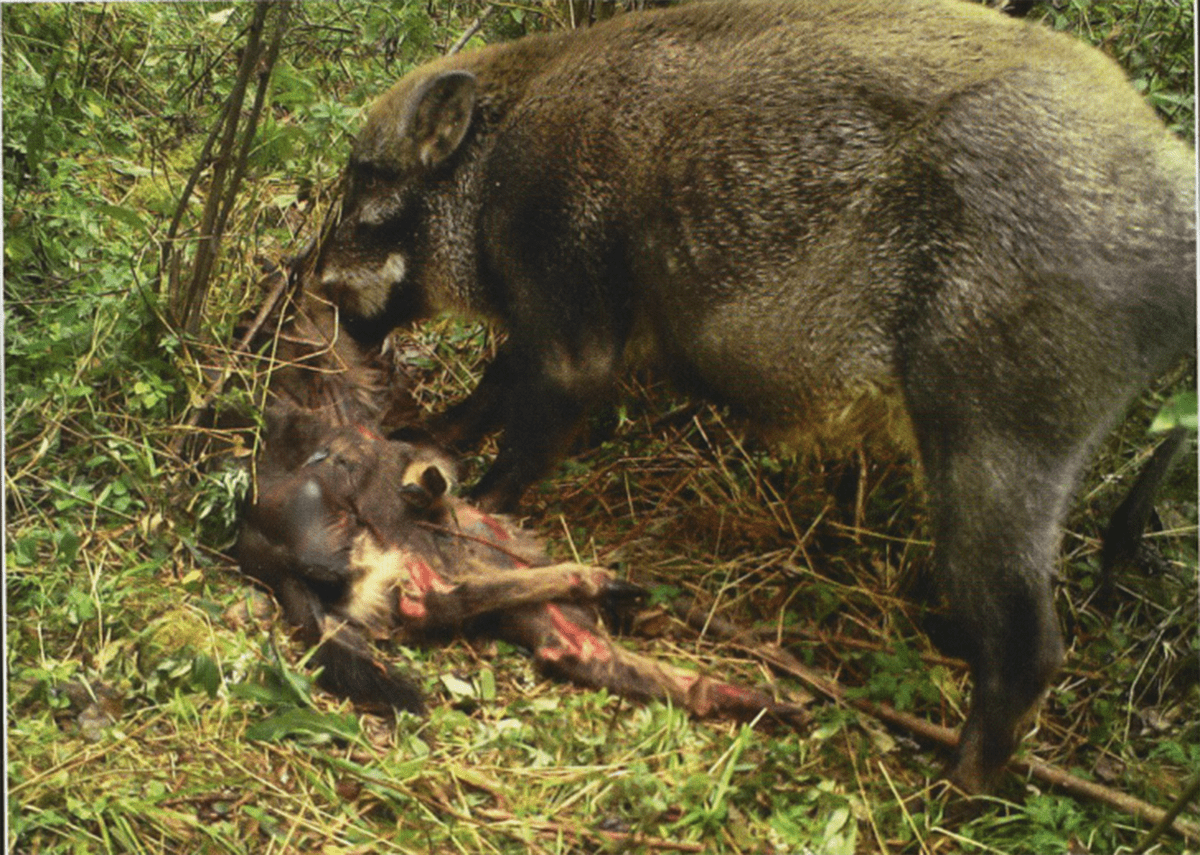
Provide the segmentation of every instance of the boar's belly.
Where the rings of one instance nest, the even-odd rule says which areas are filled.
[[[711,307],[699,317],[678,311],[659,337],[656,347],[668,370],[686,386],[744,416],[752,427],[773,439],[798,448],[815,447],[832,451],[853,446],[862,441],[912,448],[912,432],[884,336],[853,302],[835,299],[818,305],[802,300],[744,294],[740,299]]]

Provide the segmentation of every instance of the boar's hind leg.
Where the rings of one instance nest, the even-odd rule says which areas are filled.
[[[960,422],[940,436],[922,437],[921,450],[928,481],[935,548],[934,562],[939,586],[951,609],[950,625],[960,636],[953,641],[954,652],[967,658],[974,682],[970,710],[949,775],[952,782],[972,794],[994,787],[1019,738],[1018,731],[1051,682],[1063,658],[1063,645],[1053,604],[1050,576],[1059,536],[1059,522],[1075,476],[1077,454],[1057,456],[1009,437],[1001,438],[976,424],[977,434],[964,436]]]
[[[1102,600],[1111,595],[1115,574],[1137,562],[1146,529],[1154,513],[1154,501],[1159,490],[1183,449],[1189,433],[1185,427],[1175,427],[1159,445],[1125,498],[1115,510],[1104,534],[1101,558],[1102,580],[1100,590]]]

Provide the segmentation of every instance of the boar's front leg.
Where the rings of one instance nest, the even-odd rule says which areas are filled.
[[[430,420],[427,426],[434,440],[444,446],[460,451],[472,448],[488,434],[502,426],[505,415],[505,402],[510,388],[514,382],[513,360],[506,348],[501,348],[492,362],[488,364],[478,385],[466,398]]]
[[[611,390],[615,359],[564,355],[562,348],[551,345],[538,354],[513,349],[508,356],[507,374],[508,384],[503,403],[504,431],[497,456],[491,467],[469,494],[476,505],[488,512],[513,512],[527,488],[544,477],[556,461],[564,455],[593,402],[607,396]]]

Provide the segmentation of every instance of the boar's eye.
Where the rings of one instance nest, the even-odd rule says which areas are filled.
[[[351,205],[359,205],[369,200],[391,197],[402,183],[398,174],[394,170],[366,161],[360,161],[349,164],[349,178],[346,198]]]
[[[406,192],[405,182],[394,172],[369,164],[361,163],[353,166],[350,186],[346,196],[343,211],[343,221],[354,226],[353,239],[360,243],[387,243],[403,236],[414,228],[413,217],[416,213],[411,191]]]
[[[349,165],[349,174],[351,187],[361,191],[368,192],[376,190],[382,186],[397,183],[399,175],[395,170],[368,160],[352,160]]]

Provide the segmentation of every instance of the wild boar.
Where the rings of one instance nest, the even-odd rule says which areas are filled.
[[[970,793],[991,787],[1064,656],[1049,583],[1063,516],[1089,451],[1149,380],[1196,344],[1195,167],[1192,149],[1169,133],[1108,58],[1071,38],[960,0],[715,0],[616,18],[587,30],[532,37],[432,62],[401,79],[373,106],[351,155],[340,223],[317,262],[319,279],[353,336],[369,341],[404,323],[442,311],[481,316],[507,328],[508,341],[474,393],[435,423],[446,438],[465,443],[502,426],[501,451],[473,494],[488,509],[510,509],[565,449],[581,418],[633,363],[655,364],[693,391],[725,404],[771,434],[830,447],[884,435],[910,447],[923,468],[935,548],[935,574],[954,615],[973,676],[975,693],[949,777]]]

